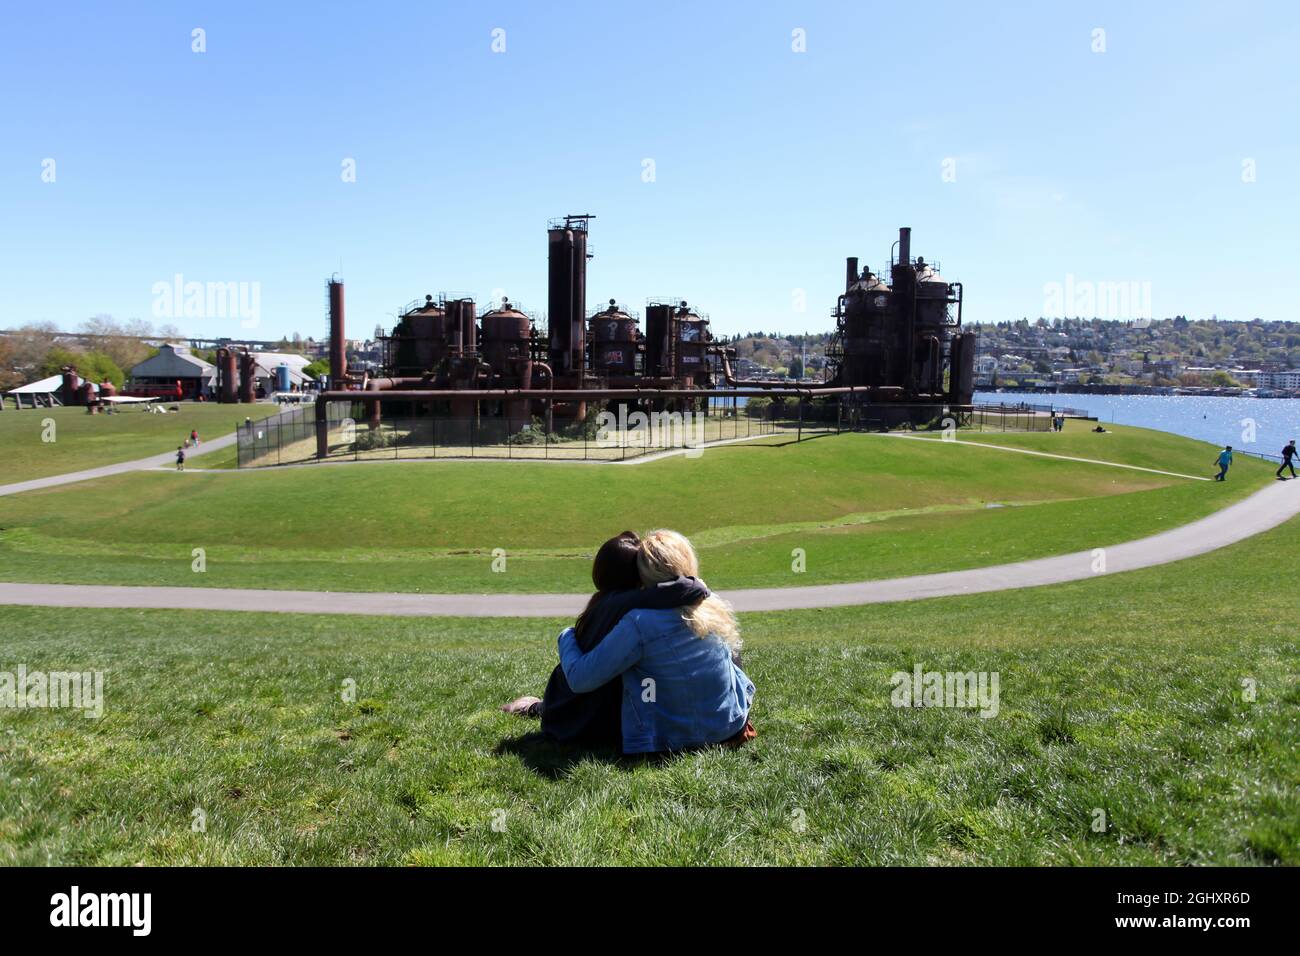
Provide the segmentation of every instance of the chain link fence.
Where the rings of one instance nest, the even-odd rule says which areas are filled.
[[[847,406],[833,400],[719,399],[709,401],[707,411],[651,412],[594,409],[583,422],[554,422],[549,430],[542,418],[420,416],[416,417],[386,416],[376,425],[368,424],[366,406],[360,402],[334,401],[325,403],[324,460],[486,459],[499,460],[623,461],[678,448],[690,451],[721,442],[780,436],[795,442],[844,431],[937,430],[948,428],[1009,431],[1046,431],[1051,429],[1051,413],[1023,406],[866,404]],[[292,408],[261,421],[247,421],[238,428],[237,459],[239,468],[297,464],[321,460],[316,405]]]

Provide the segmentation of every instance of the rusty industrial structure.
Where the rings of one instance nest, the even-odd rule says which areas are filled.
[[[385,415],[444,416],[456,419],[504,418],[517,428],[540,416],[549,430],[555,421],[582,422],[594,402],[612,402],[657,409],[707,409],[709,397],[765,395],[806,403],[816,399],[853,419],[869,408],[871,420],[889,425],[918,418],[918,408],[959,414],[973,399],[975,336],[961,327],[962,286],[940,277],[937,264],[911,257],[910,229],[902,228],[889,260],[888,280],[847,259],[844,292],[837,297],[826,381],[817,385],[738,381],[731,372],[735,351],[714,340],[708,318],[678,297],[654,299],[646,304],[644,332],[638,315],[614,299],[589,314],[586,307],[591,215],[581,213],[547,223],[548,283],[545,325],[504,297],[479,318],[473,298],[455,293],[428,294],[402,308],[390,334],[381,337],[382,369],[377,375],[347,367],[343,282],[328,280],[331,384],[317,403],[317,445],[321,458],[328,452],[327,402],[361,402],[369,426],[378,427]],[[219,355],[221,401],[234,401],[234,352]]]

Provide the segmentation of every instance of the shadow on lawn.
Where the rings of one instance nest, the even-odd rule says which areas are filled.
[[[612,746],[585,746],[558,743],[545,737],[541,732],[535,731],[522,736],[503,738],[493,751],[496,756],[515,755],[532,771],[549,779],[560,779],[581,761],[590,759],[627,769],[646,762],[645,757],[631,757],[623,755],[619,748]]]
[[[519,736],[503,738],[492,751],[496,756],[515,755],[528,768],[539,775],[554,780],[562,779],[571,769],[584,760],[592,760],[610,765],[622,770],[629,770],[641,766],[666,764],[704,751],[717,749],[728,750],[744,749],[751,760],[759,760],[752,747],[738,748],[719,743],[680,751],[626,755],[616,746],[565,744],[548,739],[539,730]]]

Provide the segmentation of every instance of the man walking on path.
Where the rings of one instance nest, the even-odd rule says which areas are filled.
[[[1282,463],[1276,473],[1276,477],[1282,480],[1287,480],[1282,474],[1283,469],[1289,469],[1291,474],[1291,478],[1297,477],[1293,461],[1297,453],[1297,449],[1294,438],[1282,449]]]
[[[1231,464],[1233,456],[1231,446],[1225,446],[1225,449],[1219,455],[1216,461],[1221,471],[1215,477],[1215,481],[1222,481],[1226,480],[1226,475]]]
[[[176,454],[177,471],[184,471],[185,453],[183,447],[178,446]]]
[[[197,430],[192,430],[190,437],[193,446],[198,447],[199,443],[199,438]]]

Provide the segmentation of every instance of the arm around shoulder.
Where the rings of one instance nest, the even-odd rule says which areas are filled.
[[[559,637],[559,651],[561,667],[570,686],[575,692],[584,693],[594,690],[621,674],[640,660],[642,653],[640,632],[637,626],[635,612],[624,617],[596,647],[584,654],[579,647],[572,628],[566,629]]]

